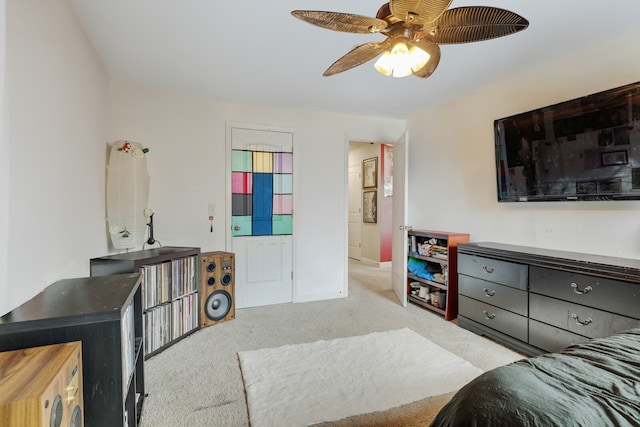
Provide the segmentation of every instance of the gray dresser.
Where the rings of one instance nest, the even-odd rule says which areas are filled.
[[[479,334],[487,336],[527,355],[558,351],[572,344],[604,336],[640,325],[640,261],[636,260],[487,242],[458,245],[458,325]]]

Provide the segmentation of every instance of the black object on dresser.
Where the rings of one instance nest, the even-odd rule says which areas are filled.
[[[142,299],[144,331],[144,358],[147,359],[158,353],[199,329],[200,325],[199,314],[199,263],[200,249],[195,247],[160,247],[123,253],[90,259],[90,276],[101,276],[122,273],[142,273]]]
[[[144,398],[144,370],[142,352],[142,304],[140,288],[140,273],[98,277],[76,278],[57,281],[28,301],[0,318],[0,352],[75,341],[82,341],[83,390],[85,426],[111,427],[120,426],[137,427]]]
[[[640,325],[640,261],[629,259],[487,242],[458,245],[458,280],[459,300],[458,323],[461,327],[492,338],[528,355],[559,351],[572,344],[610,335]]]

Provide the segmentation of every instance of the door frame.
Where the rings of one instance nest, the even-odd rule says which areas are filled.
[[[232,182],[231,178],[232,158],[232,141],[231,134],[233,128],[241,128],[253,130],[291,133],[292,137],[293,167],[292,181],[293,189],[293,198],[292,245],[292,254],[291,265],[293,277],[292,278],[292,304],[299,301],[297,282],[297,242],[296,231],[297,217],[296,212],[297,201],[296,192],[298,177],[297,139],[295,129],[281,126],[272,126],[257,124],[249,122],[226,120],[225,123],[225,251],[233,251],[232,244],[233,239],[232,230]]]
[[[349,216],[349,154],[350,142],[370,142],[381,145],[383,144],[392,145],[400,143],[404,143],[404,139],[393,142],[383,141],[371,141],[371,138],[365,138],[349,135],[345,135],[344,152],[344,189],[345,187],[343,204],[344,208],[343,234],[344,246],[343,244],[344,260],[344,286],[343,293],[347,298],[348,294],[348,286],[349,258],[348,254],[349,246],[348,234]],[[400,137],[404,136],[406,129],[405,130]],[[398,193],[394,192],[394,197],[396,197]],[[406,198],[406,194],[403,194],[403,199]]]

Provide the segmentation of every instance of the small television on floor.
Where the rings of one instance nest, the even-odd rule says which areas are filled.
[[[622,200],[640,199],[640,82],[500,119],[494,121],[497,182],[497,197],[499,202]]]

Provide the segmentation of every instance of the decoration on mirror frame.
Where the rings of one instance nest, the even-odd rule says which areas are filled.
[[[120,234],[121,238],[126,238],[130,237],[130,234],[126,227],[121,227],[118,225],[114,225],[110,227],[110,233],[115,234]]]
[[[135,158],[140,158],[144,157],[145,154],[149,152],[149,148],[143,148],[133,147],[130,142],[126,141],[125,141],[123,145],[119,148],[118,147],[118,151],[124,151],[125,153],[129,153]]]
[[[144,243],[148,224],[145,212],[148,203],[149,183],[149,176],[147,171],[146,154],[150,151],[140,143],[124,140],[117,140],[111,146],[107,174],[106,193],[108,229],[111,242],[115,249],[126,250],[140,246]]]

